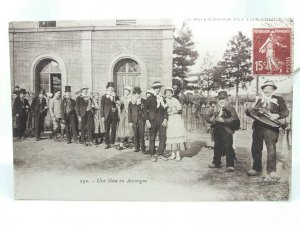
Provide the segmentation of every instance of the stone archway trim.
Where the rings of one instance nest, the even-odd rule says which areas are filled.
[[[109,65],[107,75],[108,75],[107,80],[109,81],[113,81],[113,71],[116,64],[118,62],[123,59],[128,59],[126,58],[132,59],[136,61],[140,67],[141,71],[141,77],[140,81],[141,81],[140,85],[142,90],[146,90],[147,88],[147,83],[148,79],[147,74],[147,69],[146,65],[142,59],[138,56],[134,54],[129,53],[125,53],[123,54],[119,54],[114,56]]]
[[[57,62],[60,68],[61,72],[62,83],[62,87],[68,85],[68,78],[66,66],[62,58],[59,56],[55,54],[51,54],[48,53],[39,55],[32,61],[30,69],[30,80],[31,90],[36,91],[35,88],[36,87],[35,82],[35,76],[36,76],[35,72],[36,67],[41,60],[47,59],[51,59]]]

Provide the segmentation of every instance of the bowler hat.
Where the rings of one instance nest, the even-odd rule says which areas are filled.
[[[231,95],[228,95],[226,91],[220,91],[218,94],[217,98],[220,99],[224,99],[229,97]]]
[[[41,89],[39,93],[45,95],[46,95],[46,92],[43,88],[42,91]]]
[[[20,93],[25,94],[26,94],[26,90],[24,89],[20,89]]]
[[[161,84],[161,82],[159,81],[157,81],[153,83],[152,88],[160,88],[165,85]]]
[[[113,82],[108,82],[106,86],[106,88],[111,87],[115,87],[115,86]]]
[[[142,92],[140,87],[134,87],[133,92],[133,94],[137,94],[135,93],[140,94]]]
[[[71,86],[65,86],[65,92],[71,92]]]
[[[261,89],[263,89],[267,86],[272,86],[276,91],[277,87],[273,81],[265,81],[263,85],[262,84]]]

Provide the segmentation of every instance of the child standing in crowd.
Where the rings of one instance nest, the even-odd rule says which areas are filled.
[[[100,111],[101,105],[100,101],[100,97],[99,93],[95,92],[93,97],[94,113],[94,124],[95,128],[94,133],[95,144],[97,145],[102,143],[105,133],[105,128],[104,123],[101,119]]]
[[[121,113],[119,110],[119,121],[117,131],[117,136],[120,141],[120,146],[119,144],[118,150],[121,150],[125,148],[124,144],[126,140],[126,138],[128,142],[132,141],[133,133],[132,127],[129,125],[128,118],[128,107],[132,97],[131,93],[132,89],[130,86],[125,86],[124,89],[124,95],[125,96],[121,97]]]
[[[145,151],[145,141],[144,137],[145,131],[146,111],[145,108],[146,100],[142,99],[141,96],[141,91],[140,87],[135,87],[133,91],[133,97],[130,103],[129,102],[128,113],[128,121],[131,128],[132,126],[134,133],[134,140],[135,148],[134,152],[139,152],[141,149],[142,153],[146,154],[149,153]]]
[[[185,149],[186,135],[185,129],[184,126],[184,122],[181,116],[182,106],[177,98],[173,97],[174,93],[174,90],[170,87],[166,87],[165,91],[167,106],[168,104],[168,116],[166,142],[167,146],[172,150],[172,153],[169,159],[173,160],[176,158],[177,162],[181,160],[180,154],[180,150],[181,150]]]

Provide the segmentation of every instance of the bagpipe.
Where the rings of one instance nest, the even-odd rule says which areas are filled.
[[[235,119],[230,122],[225,122],[215,121],[211,124],[211,128],[214,128],[220,125],[229,127],[230,129],[235,130],[239,130],[240,128],[240,121],[239,119]],[[220,110],[222,110],[222,113],[221,118],[223,119],[227,119],[231,117],[232,116],[230,111],[224,107]],[[214,116],[217,117],[220,112],[216,112],[215,114],[214,112]]]

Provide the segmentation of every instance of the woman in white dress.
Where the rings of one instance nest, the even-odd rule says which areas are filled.
[[[172,155],[168,158],[172,160],[175,159],[178,161],[182,160],[181,159],[180,154],[180,150],[184,150],[185,148],[186,137],[186,133],[184,125],[184,122],[181,116],[182,108],[182,106],[178,100],[174,96],[173,98],[174,92],[174,90],[170,87],[166,87],[165,91],[167,106],[168,104],[168,116],[169,114],[167,125],[167,141],[166,139],[167,148],[172,150]]]

